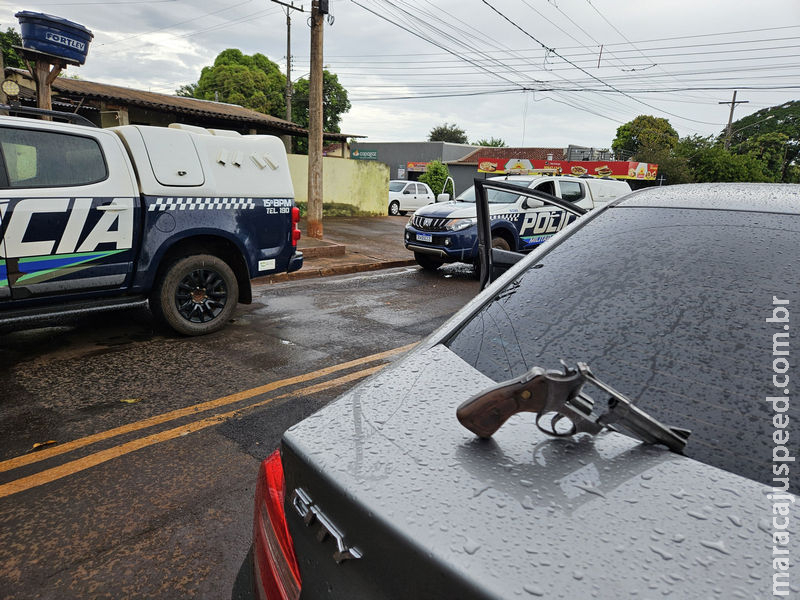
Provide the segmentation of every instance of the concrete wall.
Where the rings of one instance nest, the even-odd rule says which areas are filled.
[[[379,162],[373,161],[347,160],[331,157],[323,157],[323,204],[334,203],[346,204],[356,207],[361,214],[386,215],[388,208],[389,167]],[[289,154],[288,158],[295,195],[296,202],[307,202],[308,178],[308,157],[304,155]]]

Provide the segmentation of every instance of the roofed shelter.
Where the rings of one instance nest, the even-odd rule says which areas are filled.
[[[159,93],[65,77],[57,77],[52,84],[52,104],[54,110],[79,113],[100,127],[111,127],[121,125],[144,125],[165,126],[177,122],[206,128],[235,130],[243,134],[262,134],[305,138],[308,134],[307,129],[289,121],[265,114],[237,105]],[[23,105],[35,106],[35,87],[29,73],[24,69],[5,68],[6,77],[14,79],[20,87],[19,103]],[[345,142],[349,138],[362,136],[340,133],[324,133],[324,140],[331,142]]]

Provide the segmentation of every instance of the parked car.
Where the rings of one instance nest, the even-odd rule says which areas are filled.
[[[414,253],[415,261],[425,269],[434,270],[445,263],[460,262],[474,263],[477,258],[477,231],[474,187],[470,187],[451,202],[441,202],[416,210],[405,229],[405,247]],[[548,239],[576,218],[553,206],[544,205],[540,200],[502,191],[489,191],[489,201],[492,218],[492,245],[500,250],[529,251]],[[586,177],[509,175],[489,179],[525,186],[537,191],[564,199],[587,210],[602,206],[631,191],[629,184],[624,181]]]
[[[633,193],[587,215],[513,266],[413,351],[284,433],[280,449],[261,464],[255,501],[253,548],[257,594],[260,598],[456,598],[767,598],[776,590],[794,598],[800,595],[797,580],[790,580],[789,541],[798,535],[796,516],[800,469],[794,462],[800,436],[800,403],[785,393],[794,363],[789,357],[790,312],[800,305],[800,185],[709,184],[652,188]],[[589,420],[618,429],[556,438],[542,432],[536,419],[525,402],[542,394],[536,386],[506,395],[507,383],[529,385],[539,366],[556,382],[583,372],[585,362],[597,379],[568,394],[554,387],[547,399],[574,406],[589,401]],[[457,408],[497,395],[484,417],[502,425],[483,439],[459,422]],[[664,441],[664,427],[684,437],[685,449],[643,442],[647,435],[622,434],[634,413],[660,423],[652,442]],[[625,407],[622,394],[636,403]]]
[[[389,186],[388,214],[392,216],[403,215],[410,211],[414,211],[421,207],[435,201],[435,196],[430,188],[426,183],[401,180],[391,180]]]

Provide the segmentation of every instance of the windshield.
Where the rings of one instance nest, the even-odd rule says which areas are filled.
[[[390,182],[389,191],[392,192],[398,192],[402,191],[408,182],[403,181],[400,181],[396,182]]]
[[[515,203],[519,197],[518,194],[490,189],[487,189],[488,202],[491,204],[502,204]],[[456,201],[462,202],[475,203],[475,189],[473,185],[456,198]],[[527,181],[516,182],[520,187],[526,187],[529,182]],[[506,182],[507,183],[516,183],[512,181],[511,181]]]
[[[773,299],[787,300],[786,306],[800,306],[797,248],[800,237],[800,217],[786,215],[702,210],[619,207],[607,211],[548,252],[470,320],[446,343],[457,355],[497,382],[524,374],[531,366],[559,369],[559,360],[586,362],[598,378],[631,398],[637,405],[665,424],[693,430],[684,454],[703,462],[772,486],[773,470],[772,456],[775,412],[765,398],[781,395],[773,381],[773,353],[789,346],[782,327],[765,320],[773,314]],[[800,440],[800,402],[793,401],[786,410],[788,439]],[[792,469],[789,478],[791,492],[800,493],[800,469]]]

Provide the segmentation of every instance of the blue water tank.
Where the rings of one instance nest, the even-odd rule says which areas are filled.
[[[23,47],[57,56],[84,65],[93,34],[90,30],[79,24],[56,16],[28,11],[22,11],[15,14],[19,21],[23,43]]]

